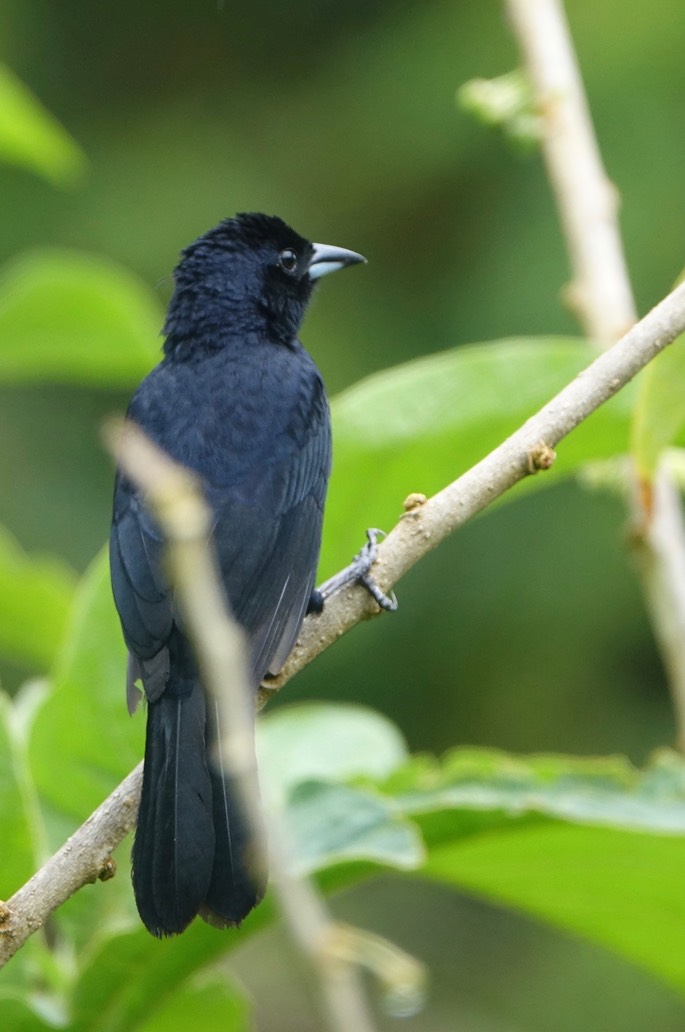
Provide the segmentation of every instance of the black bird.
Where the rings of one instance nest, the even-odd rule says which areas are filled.
[[[296,337],[315,283],[320,276],[365,259],[353,251],[308,242],[277,217],[241,213],[220,223],[184,250],[175,272],[175,288],[164,327],[164,357],[136,391],[127,414],[169,455],[198,474],[215,518],[211,541],[227,600],[249,639],[249,679],[255,691],[267,672],[278,672],[291,649],[309,605],[320,601],[314,589],[331,452],[329,409],[319,370]],[[199,681],[195,657],[177,616],[173,596],[162,566],[163,537],[134,486],[120,473],[116,478],[110,548],[113,591],[129,653],[127,688],[131,711],[139,698],[135,682],[142,681],[148,706],[143,789],[133,850],[133,886],[139,914],[152,935],[179,934],[197,914],[219,927],[238,925],[264,894],[265,877],[256,870],[250,832],[230,780],[213,767],[209,755],[217,731]]]

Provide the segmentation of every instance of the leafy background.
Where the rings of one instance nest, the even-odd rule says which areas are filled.
[[[154,358],[177,250],[225,214],[244,209],[276,211],[312,237],[361,249],[370,265],[324,284],[303,333],[335,397],[336,457],[322,566],[324,576],[358,548],[366,525],[391,526],[409,491],[431,491],[467,467],[587,362],[593,353],[558,300],[568,269],[540,158],[509,145],[457,109],[454,91],[469,77],[501,74],[517,61],[499,6],[465,2],[296,3],[119,5],[104,12],[83,1],[5,0],[0,18],[0,193],[2,205],[0,308],[0,663],[3,685],[13,696],[26,678],[49,674],[3,707],[0,798],[4,837],[0,895],[7,896],[44,852],[83,819],[141,754],[142,721],[127,718],[121,690],[123,655],[100,551],[107,532],[112,472],[98,440],[99,420],[125,401]],[[398,615],[358,628],[287,687],[264,725],[264,767],[286,771],[285,795],[305,862],[332,892],[335,913],[391,937],[429,964],[432,985],[426,1009],[405,1028],[482,1030],[677,1029],[685,1019],[682,770],[669,754],[650,755],[675,737],[667,689],[631,566],[622,498],[596,475],[588,487],[587,464],[634,449],[645,470],[682,429],[681,355],[675,352],[561,447],[558,466],[464,529],[402,582]],[[58,917],[56,952],[37,939],[0,976],[3,1009],[12,1028],[72,1027],[169,1029],[232,1009],[236,1029],[246,1022],[246,989],[261,1029],[312,1029],[311,991],[267,904],[228,944],[201,926],[174,943],[154,943],[134,923],[126,877],[81,893]],[[683,24],[680,4],[665,1],[652,13],[611,0],[567,5],[604,155],[622,196],[622,224],[639,307],[643,310],[665,293],[683,266]],[[284,709],[308,699],[371,706],[387,719],[358,709]],[[510,752],[588,756],[515,760]],[[617,753],[648,769],[640,775],[624,760],[591,759]],[[332,746],[349,725],[348,747],[335,755]],[[325,841],[332,813],[340,836]]]

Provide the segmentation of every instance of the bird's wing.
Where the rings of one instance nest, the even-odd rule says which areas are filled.
[[[204,487],[215,517],[212,540],[224,589],[235,617],[249,635],[251,660],[251,682],[256,686],[268,671],[277,671],[285,660],[297,636],[313,588],[320,545],[323,507],[330,464],[330,437],[327,405],[322,386],[316,393],[310,419],[300,433],[281,436],[272,454],[259,456],[241,481],[219,486],[204,477]],[[164,689],[168,667],[167,643],[176,619],[173,599],[162,568],[163,537],[132,485],[120,475],[116,482],[114,512],[110,542],[110,555],[113,589],[125,638],[132,656],[129,681],[142,676],[147,695],[154,700]]]
[[[158,697],[165,688],[170,659],[166,647],[173,625],[173,610],[171,596],[164,579],[161,565],[163,544],[162,536],[132,485],[122,476],[118,474],[115,485],[113,518],[110,536],[110,564],[113,593],[130,655],[127,683],[130,710],[134,709],[138,697],[133,683],[139,678],[143,679],[148,696],[153,699]]]
[[[258,685],[267,672],[277,672],[283,664],[293,645],[302,622],[314,585],[320,547],[323,509],[330,466],[330,439],[327,405],[322,391],[305,434],[290,441],[285,453],[281,449],[272,462],[257,467],[238,490],[209,492],[216,516],[213,541],[225,590],[236,619],[247,631],[251,648],[251,681]]]

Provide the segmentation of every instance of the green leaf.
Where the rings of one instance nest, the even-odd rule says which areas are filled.
[[[423,831],[428,859],[415,873],[532,915],[559,928],[610,949],[685,993],[685,887],[682,876],[685,863],[685,763],[672,753],[662,752],[643,773],[621,758],[579,759],[560,756],[515,757],[494,750],[460,749],[449,753],[442,762],[430,756],[415,756],[376,789],[394,801],[397,816],[414,817]],[[340,863],[322,875],[328,891],[352,883],[369,874],[369,868]],[[308,836],[324,835],[328,820],[322,798],[322,813],[296,836],[304,857],[310,847]]]
[[[2,817],[2,847],[0,851],[0,899],[7,900],[33,873],[36,853],[34,837],[40,838],[40,829],[34,827],[34,816],[27,777],[23,737],[17,725],[15,709],[11,701],[5,694],[0,692],[0,813]]]
[[[640,386],[635,408],[631,431],[631,449],[640,475],[650,481],[663,450],[676,443],[683,444],[683,432],[685,423],[685,333],[647,365],[640,378]]]
[[[26,86],[4,65],[0,64],[0,161],[29,169],[58,185],[73,185],[82,179],[87,166],[86,156],[76,142],[42,105]]]
[[[43,798],[61,814],[81,822],[135,765],[143,754],[144,716],[141,712],[132,719],[127,715],[125,694],[126,651],[111,593],[107,553],[103,551],[93,562],[78,586],[70,614],[66,637],[53,672],[53,690],[37,714],[30,739],[30,760],[36,783]]]
[[[27,1001],[20,996],[11,992],[5,992],[0,988],[0,1012],[2,1013],[3,1027],[12,1032],[42,1032],[59,1026],[42,1018],[37,1010],[33,1009]]]
[[[585,341],[553,338],[507,340],[467,346],[421,358],[371,376],[334,399],[332,406],[334,429],[334,466],[325,518],[322,570],[324,577],[347,563],[362,545],[365,527],[390,528],[402,513],[402,502],[412,491],[432,495],[481,459],[597,357],[599,349]],[[554,483],[559,476],[576,473],[585,463],[627,452],[632,390],[629,386],[595,413],[559,445],[557,462],[550,473],[527,479],[526,490]]]
[[[350,860],[363,861],[403,868],[415,867],[423,858],[423,846],[415,827],[403,818],[394,803],[371,788],[340,784],[352,778],[383,779],[407,761],[406,744],[396,727],[382,715],[363,706],[313,703],[284,707],[258,720],[258,759],[262,791],[265,799],[286,807],[285,818],[298,868],[308,873]]]
[[[397,727],[381,714],[364,706],[313,703],[287,706],[261,717],[257,725],[257,741],[260,781],[266,793],[273,798],[282,800],[294,786],[307,781],[321,780],[340,781],[361,775],[377,779],[386,777],[407,759],[406,745]]]
[[[345,861],[363,861],[403,869],[413,869],[419,866],[425,856],[421,837],[414,825],[402,817],[396,806],[378,794],[361,788],[315,782],[309,782],[298,786],[289,799],[285,818],[289,834],[292,838],[298,869],[308,874]]]
[[[454,750],[441,763],[429,757],[417,757],[391,776],[385,786],[403,813],[419,820],[428,848],[428,860],[420,873],[523,911],[611,949],[685,992],[685,888],[682,873],[685,856],[685,763],[673,754],[663,751],[643,773],[621,758],[576,759],[559,756],[514,757],[492,750]]]
[[[457,92],[457,105],[488,127],[501,127],[506,136],[528,149],[539,145],[543,132],[543,120],[535,105],[529,76],[521,69],[516,69],[493,79],[473,79],[463,84]]]
[[[683,993],[685,989],[685,892],[682,873],[685,868],[685,839],[633,834],[612,829],[549,825],[511,828],[498,834],[484,834],[459,842],[446,843],[430,852],[428,863],[422,873],[437,880],[535,916],[565,930],[606,947],[630,961],[639,964]]]
[[[631,452],[636,464],[638,474],[647,481],[651,480],[663,451],[672,445],[685,443],[685,392],[682,388],[685,381],[685,334],[681,334],[671,345],[654,358],[642,372],[639,378],[639,389],[634,410],[631,428]],[[685,281],[685,270],[676,281],[675,286]]]
[[[213,975],[211,980],[198,978],[195,984],[184,987],[173,993],[153,1015],[135,1027],[142,1032],[185,1032],[192,1027],[204,1029],[220,1029],[224,1032],[248,1032],[253,1026],[250,1020],[250,1007],[245,997],[230,984],[224,976]]]
[[[202,986],[193,979],[198,972],[227,952],[243,944],[250,933],[261,926],[270,909],[262,904],[237,931],[219,931],[197,920],[179,937],[157,940],[141,927],[109,936],[87,957],[81,976],[74,990],[71,1032],[118,1032],[124,1030],[165,1028],[161,1016],[173,1007],[172,1000],[177,999],[185,1012],[186,1006],[183,996],[187,986],[191,993]],[[244,1002],[229,988],[228,1014],[233,1016],[237,1029],[243,1028],[238,1022],[244,1016]],[[200,1028],[225,1027],[214,1023],[199,1023]],[[212,994],[204,999],[203,1006],[208,1007],[216,996]]]
[[[161,307],[152,292],[132,273],[104,258],[55,249],[41,249],[19,256],[6,266],[0,279],[0,382],[61,382],[116,387],[134,385],[147,373],[158,357],[158,336],[163,317]]]
[[[53,558],[28,556],[5,528],[0,527],[0,653],[10,660],[40,671],[48,670],[64,634],[67,614],[74,592],[77,577],[65,564]]]
[[[495,750],[459,748],[447,754],[441,763],[423,758],[416,759],[389,779],[386,786],[404,813],[414,815],[445,810],[487,812],[489,822],[510,825],[512,820],[523,819],[532,814],[576,823],[604,825],[629,830],[685,835],[685,767],[680,759],[665,749],[645,772],[639,772],[623,757],[587,759],[553,755],[515,757]]]

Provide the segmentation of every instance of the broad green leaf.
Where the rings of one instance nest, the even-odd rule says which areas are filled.
[[[683,334],[649,364],[642,374],[631,429],[631,448],[639,473],[647,479],[651,479],[660,457],[665,449],[677,442],[682,444],[682,434],[685,427],[685,334]]]
[[[309,873],[348,860],[360,860],[404,868],[416,866],[423,856],[422,844],[415,828],[399,814],[395,804],[372,789],[340,784],[352,778],[383,779],[408,760],[406,746],[397,728],[382,715],[362,706],[314,703],[285,707],[263,717],[258,723],[258,751],[260,780],[264,797],[286,806],[284,818],[298,868]]]
[[[157,360],[159,349],[158,337],[163,318],[161,307],[154,295],[137,277],[117,264],[101,257],[53,249],[41,249],[24,254],[7,265],[0,279],[0,382],[59,382],[118,387],[137,384]]]
[[[133,931],[121,932],[106,938],[88,957],[74,992],[71,1032],[118,1032],[125,1030],[161,1028],[157,1015],[186,986],[197,984],[189,980],[205,967],[229,951],[239,946],[273,914],[267,902],[261,904],[246,920],[240,929],[228,931],[216,930],[197,920],[179,937],[157,940],[141,926]],[[239,1013],[239,1001],[234,1000],[234,1010],[227,1013]]]
[[[596,827],[536,825],[512,827],[458,841],[448,842],[430,851],[423,875],[532,915],[576,935],[609,948],[631,962],[637,963],[685,994],[685,889],[682,882],[685,865],[685,838],[661,837]]]
[[[513,819],[522,819],[532,814],[576,823],[611,826],[626,830],[645,831],[685,836],[685,764],[671,752],[663,751],[645,772],[639,772],[622,757],[584,759],[553,755],[515,757],[495,750],[459,748],[449,753],[440,763],[427,757],[417,758],[390,778],[386,784],[404,814],[417,815],[444,810],[481,812],[488,815],[488,823],[504,822],[508,827]]]
[[[81,148],[22,82],[4,65],[0,64],[0,161],[29,169],[58,185],[72,185],[82,178],[87,166],[87,160]]]
[[[387,776],[407,759],[406,745],[397,727],[381,714],[363,706],[312,703],[283,707],[260,718],[257,727],[257,738],[260,779],[264,791],[273,798],[282,799],[297,784],[311,780],[341,781],[359,775],[379,779]]]
[[[5,528],[0,527],[0,653],[11,660],[40,671],[46,671],[54,659],[56,651],[65,631],[66,621],[76,582],[76,575],[63,563],[53,558],[27,555]]]
[[[104,550],[93,562],[77,589],[63,646],[55,665],[52,677],[54,688],[37,715],[30,740],[30,760],[36,783],[43,798],[62,815],[82,822],[143,756],[144,715],[141,711],[132,719],[127,713],[125,695],[126,652],[111,593],[107,555]]]
[[[455,750],[441,762],[430,756],[416,756],[377,789],[394,800],[400,814],[416,819],[424,834],[428,861],[415,873],[533,915],[559,928],[610,949],[632,963],[638,963],[685,994],[685,887],[682,876],[685,863],[685,765],[680,757],[664,752],[642,773],[621,758],[577,759],[560,756],[515,757],[491,750]],[[329,891],[365,878],[372,868],[342,862],[323,873],[322,882]]]
[[[404,869],[413,869],[419,866],[424,857],[423,843],[416,827],[404,818],[391,801],[368,789],[316,782],[309,782],[298,786],[289,799],[285,818],[298,868],[308,874],[345,861],[363,861]]]
[[[431,495],[480,460],[597,357],[599,349],[585,341],[554,338],[506,340],[457,348],[403,364],[367,378],[334,399],[332,407],[334,427],[334,466],[326,510],[322,571],[324,576],[347,563],[362,545],[365,527],[391,528],[401,514],[403,501],[412,491]],[[558,445],[558,460],[550,472],[529,478],[527,484],[534,488],[554,483],[559,476],[577,472],[585,463],[627,452],[632,389],[627,387]]]
[[[663,751],[643,773],[621,758],[577,759],[558,756],[514,757],[492,750],[454,750],[441,763],[430,757],[417,757],[390,777],[385,787],[404,814],[416,817],[424,833],[429,858],[421,873],[528,913],[611,949],[685,991],[685,886],[681,877],[685,858],[685,763],[673,754]]]
[[[192,1027],[203,1029],[220,1029],[224,1032],[249,1032],[253,1027],[250,1017],[250,1008],[245,996],[241,994],[223,977],[214,974],[211,978],[197,979],[191,985],[183,986],[167,998],[162,1006],[155,1010],[151,1017],[140,1022],[136,1027],[141,1032],[185,1032]]]

